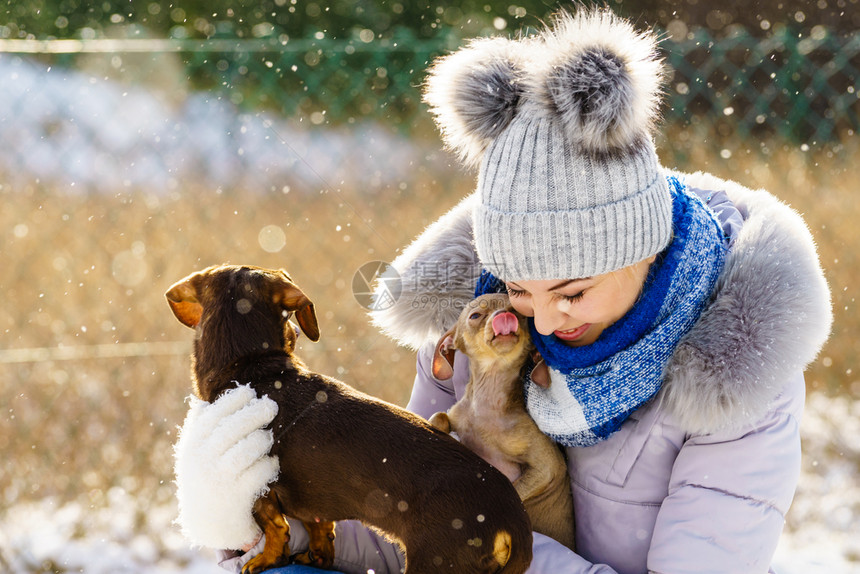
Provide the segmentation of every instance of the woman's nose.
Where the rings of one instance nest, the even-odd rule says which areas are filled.
[[[543,304],[536,302],[533,307],[533,318],[535,327],[538,332],[543,335],[550,335],[555,331],[562,328],[567,319],[565,315],[558,310],[553,303]]]

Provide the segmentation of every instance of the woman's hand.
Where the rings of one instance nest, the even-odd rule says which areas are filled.
[[[272,431],[265,428],[274,418],[278,410],[277,404],[266,396],[259,398],[249,385],[241,385],[224,394],[211,404],[191,396],[189,410],[175,446],[175,470],[179,511],[177,521],[186,537],[194,544],[213,548],[239,549],[259,539],[260,531],[252,515],[253,503],[268,490],[268,484],[278,478],[279,466],[277,457],[268,455],[274,440]]]

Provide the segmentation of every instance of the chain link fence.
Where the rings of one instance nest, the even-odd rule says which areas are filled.
[[[411,133],[432,128],[420,102],[420,86],[431,58],[460,46],[463,41],[453,31],[432,40],[417,39],[409,29],[397,29],[389,39],[377,40],[371,35],[350,40],[320,39],[247,39],[215,37],[209,40],[61,40],[50,42],[19,40],[0,41],[1,51],[34,54],[63,66],[73,65],[81,54],[102,53],[113,59],[113,65],[121,68],[124,55],[172,53],[179,54],[185,73],[196,88],[217,95],[246,109],[272,109],[285,116],[306,118],[312,125],[350,123],[371,118]],[[839,140],[860,130],[860,33],[838,35],[819,25],[804,37],[786,27],[777,28],[768,38],[757,37],[742,28],[734,28],[728,36],[717,37],[705,27],[667,36],[661,44],[673,71],[664,117],[669,125],[709,126],[716,136],[776,136],[793,143],[825,143]]]
[[[768,38],[756,38],[742,31],[717,40],[707,29],[698,29],[679,42],[668,41],[664,44],[670,65],[675,71],[670,87],[668,121],[686,124],[711,124],[718,136],[761,137],[776,137],[792,143],[820,143],[836,141],[852,135],[860,129],[860,34],[839,37],[822,28],[815,28],[809,37],[801,37],[784,27]]]

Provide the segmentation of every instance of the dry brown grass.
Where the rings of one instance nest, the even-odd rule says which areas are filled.
[[[315,302],[323,334],[320,343],[303,343],[300,353],[312,368],[344,379],[360,389],[401,405],[408,400],[414,369],[414,354],[398,347],[374,329],[350,291],[353,273],[368,260],[392,260],[396,251],[455,201],[456,192],[441,194],[435,181],[426,181],[406,190],[392,189],[367,197],[358,190],[268,195],[237,191],[219,193],[190,185],[178,193],[166,194],[140,192],[109,197],[84,197],[34,187],[2,193],[1,223],[5,272],[0,279],[4,302],[0,314],[4,363],[0,361],[0,449],[5,454],[0,477],[0,503],[7,505],[26,498],[54,495],[69,499],[85,493],[96,504],[111,485],[131,491],[171,496],[172,444],[186,408],[183,400],[190,392],[187,351],[193,334],[172,317],[163,295],[169,285],[192,271],[223,261],[286,268]],[[102,353],[131,342],[179,343],[171,355],[20,362],[13,349],[51,348],[54,354],[78,350]],[[259,231],[273,224],[285,233],[286,246],[272,254],[260,246]]]
[[[472,188],[471,176],[446,174],[437,181],[428,179],[404,189],[387,189],[368,196],[359,188],[310,194],[269,194],[201,189],[190,183],[177,192],[137,192],[108,197],[87,197],[33,185],[26,189],[2,189],[0,219],[4,272],[0,278],[0,349],[7,350],[0,368],[0,452],[4,453],[0,476],[0,509],[24,499],[56,495],[61,499],[81,498],[98,507],[112,485],[159,501],[172,497],[172,444],[186,408],[183,399],[190,393],[186,350],[193,334],[174,320],[162,296],[168,285],[192,271],[220,261],[286,268],[316,303],[323,335],[319,344],[304,343],[300,352],[312,368],[339,377],[365,391],[398,404],[407,402],[414,373],[414,356],[375,331],[351,293],[352,274],[367,260],[391,260],[399,249]],[[711,149],[691,148],[682,167],[686,171],[701,169],[774,191],[805,215],[817,240],[833,293],[837,320],[834,332],[819,361],[810,367],[808,380],[811,389],[860,395],[856,369],[858,318],[855,308],[860,211],[854,195],[860,175],[857,146],[832,155],[774,148],[769,154],[738,152],[736,146],[727,160]],[[8,350],[31,348],[95,349],[135,342],[178,343],[179,354],[44,360],[20,363]],[[269,224],[283,229],[287,245],[277,253],[264,251],[257,236]]]

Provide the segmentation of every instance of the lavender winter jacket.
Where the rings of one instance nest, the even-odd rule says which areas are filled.
[[[632,414],[620,431],[596,446],[567,449],[577,524],[577,555],[539,539],[531,572],[546,574],[598,572],[639,573],[767,572],[798,480],[800,461],[799,421],[804,399],[803,369],[817,354],[829,333],[831,321],[830,297],[810,234],[799,215],[764,191],[753,191],[703,173],[682,176],[690,187],[725,192],[744,220],[742,226],[724,220],[733,244],[713,299],[691,332],[680,342],[667,368],[663,389],[653,401]],[[466,361],[458,361],[454,379],[444,384],[433,379],[429,369],[433,341],[454,321],[464,301],[470,299],[479,267],[471,242],[471,210],[476,198],[471,196],[429,228],[392,264],[402,276],[403,293],[394,308],[374,314],[374,323],[400,342],[419,348],[418,373],[409,409],[425,416],[449,408],[462,393],[468,377]]]
[[[767,573],[798,481],[800,462],[799,422],[804,402],[803,368],[815,357],[829,332],[831,321],[830,297],[809,231],[798,214],[768,194],[700,173],[683,176],[690,187],[725,192],[744,222],[723,221],[733,242],[712,300],[692,330],[681,340],[666,370],[664,385],[654,400],[632,414],[616,434],[592,447],[567,449],[577,526],[577,554],[546,537],[536,533],[532,574]],[[462,394],[468,377],[467,360],[455,360],[455,376],[447,382],[436,381],[429,372],[434,344],[439,335],[456,320],[460,307],[471,298],[480,267],[471,242],[471,209],[477,199],[472,195],[430,227],[392,264],[401,276],[403,292],[394,307],[373,314],[374,324],[403,344],[418,348],[418,372],[408,409],[426,417],[451,407]],[[354,522],[339,524],[336,567],[347,572],[395,573],[402,567],[402,558],[389,544]]]

